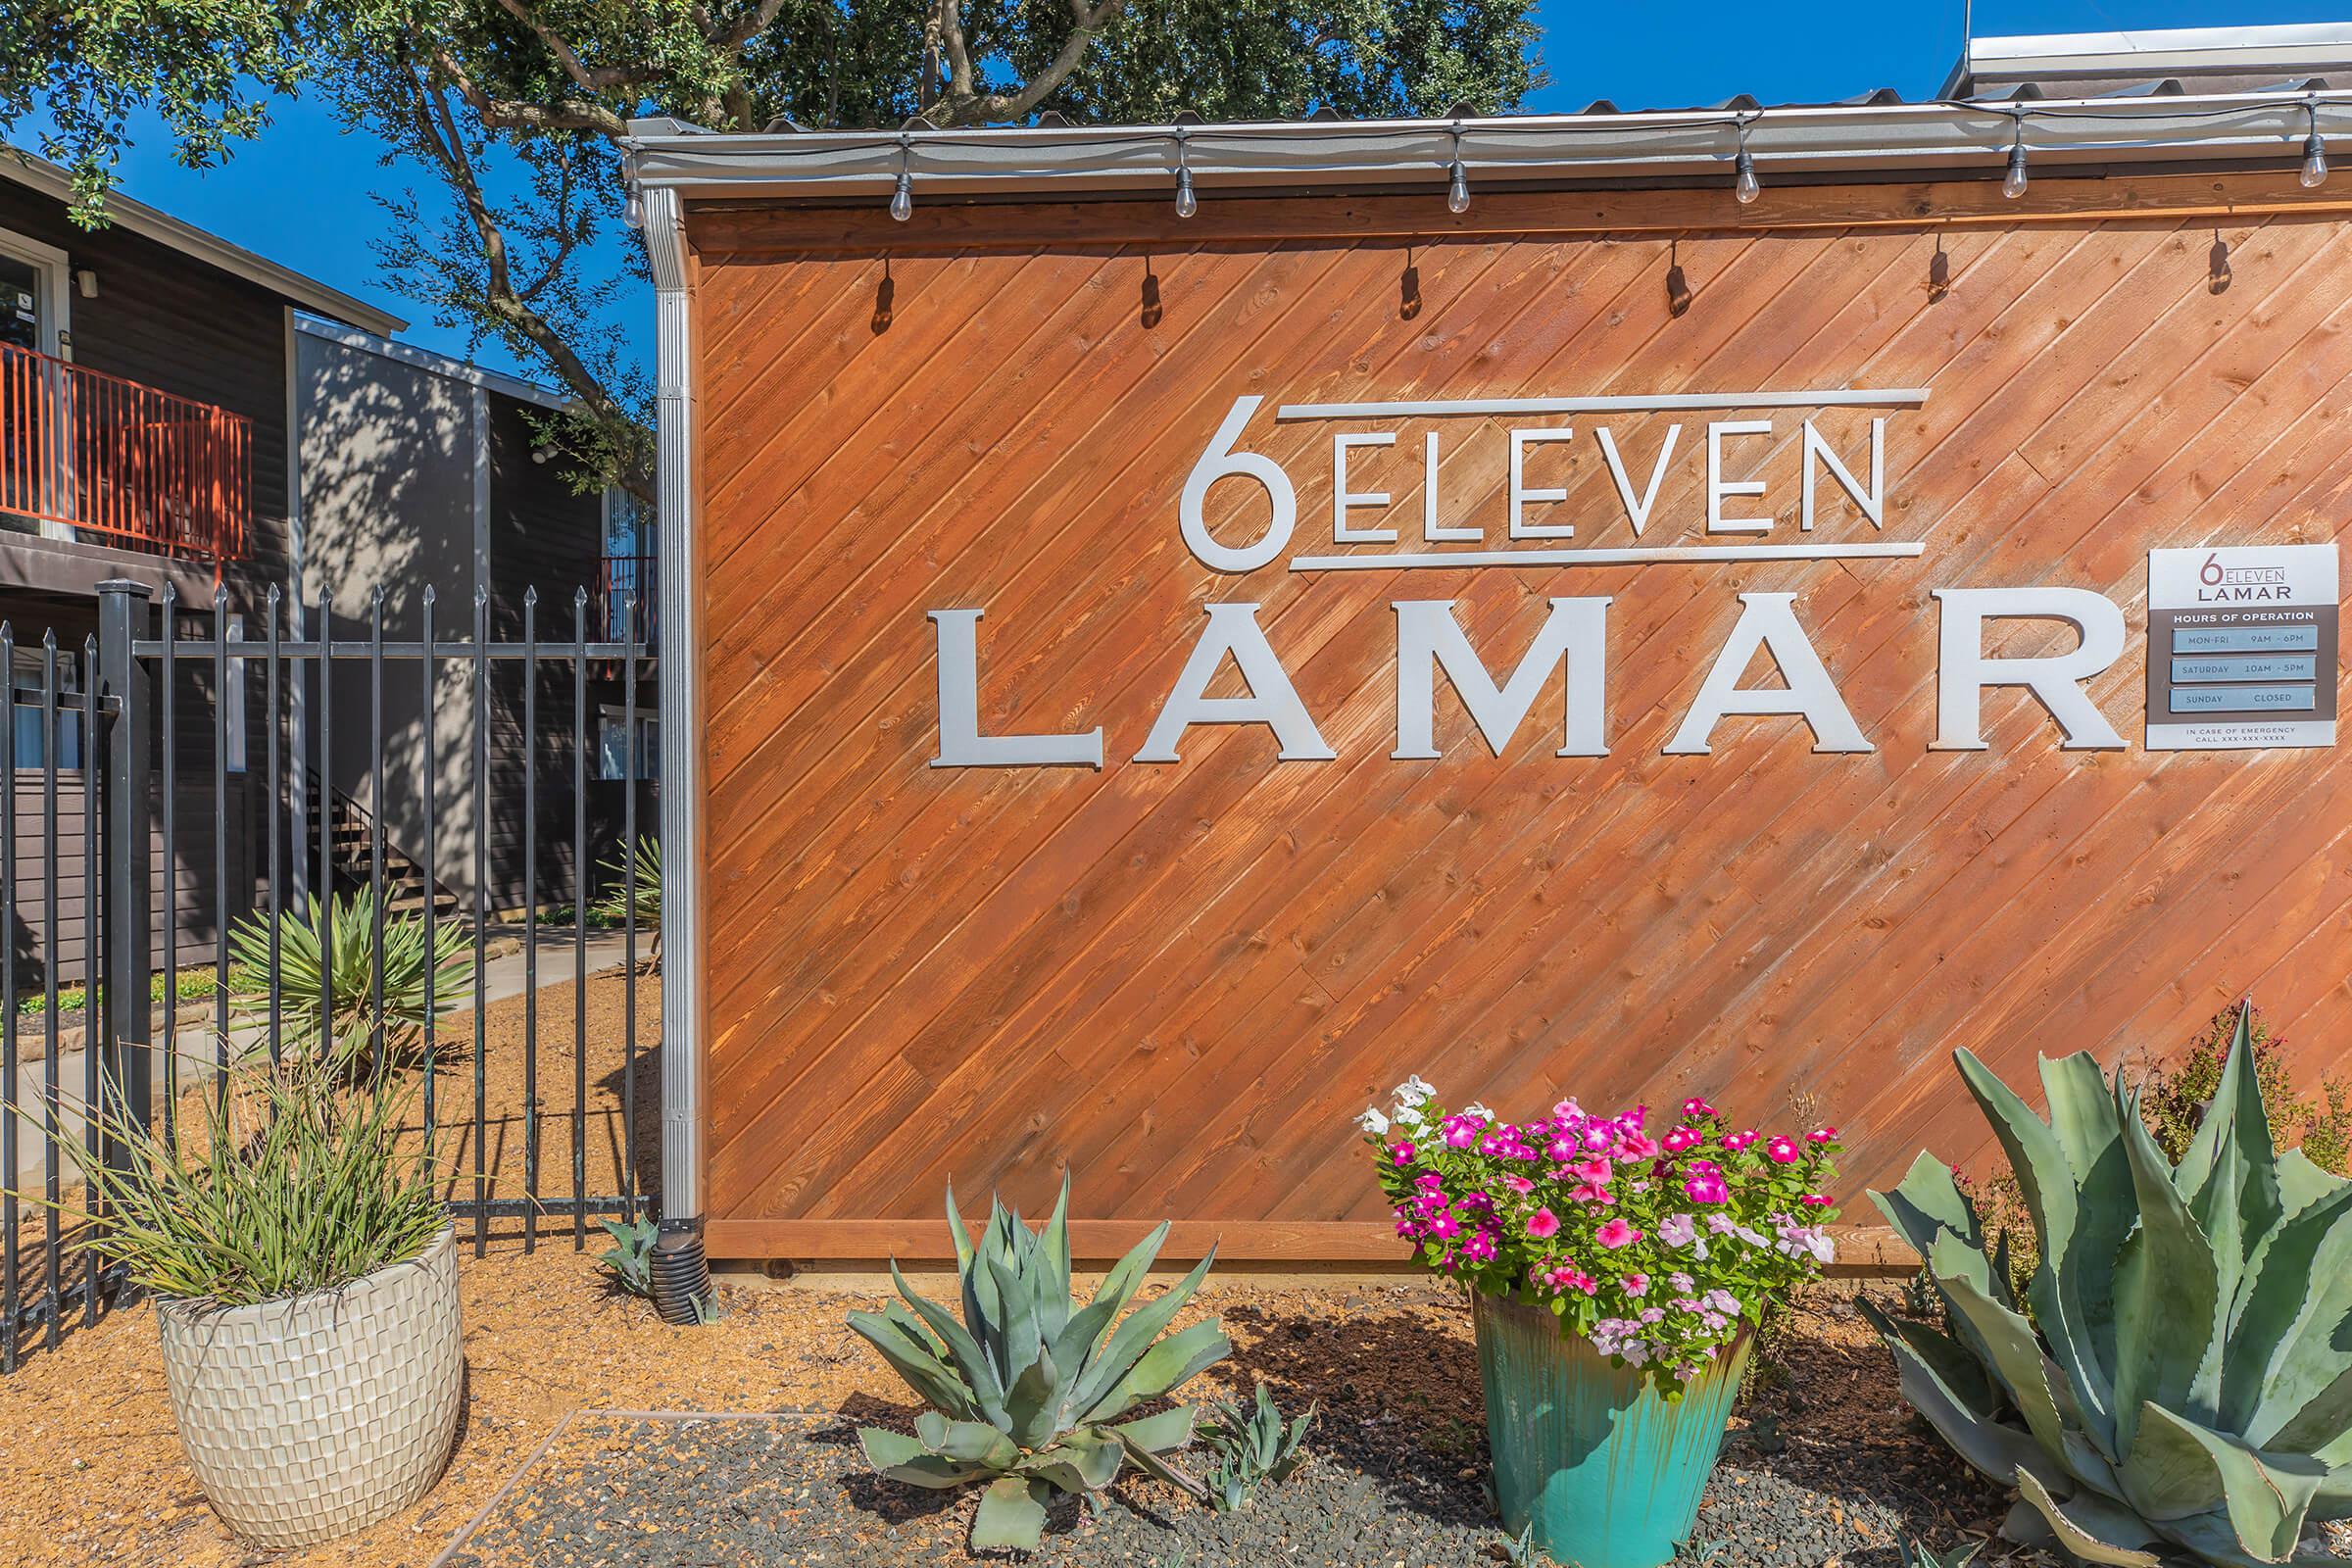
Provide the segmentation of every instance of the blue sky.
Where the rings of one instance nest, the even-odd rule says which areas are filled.
[[[1935,93],[1958,55],[1963,32],[1962,0],[1638,0],[1605,4],[1544,0],[1543,56],[1552,82],[1529,107],[1569,112],[1603,97],[1627,109],[1703,105],[1745,91],[1768,103],[1834,99],[1885,85],[1915,98]],[[166,138],[151,130],[126,154],[121,174],[128,193],[411,319],[410,340],[444,352],[466,353],[464,332],[436,327],[416,306],[382,287],[368,243],[383,221],[368,193],[404,178],[399,170],[380,168],[373,145],[345,135],[323,110],[294,102],[259,140],[242,145],[227,167],[199,174],[173,165]],[[1974,23],[1978,35],[2340,20],[2352,20],[2352,0],[1977,0]],[[620,313],[615,325],[651,347],[651,299]],[[483,345],[482,362],[515,370],[494,345]]]

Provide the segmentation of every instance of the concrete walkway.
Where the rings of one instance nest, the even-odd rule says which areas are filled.
[[[60,1118],[65,1142],[60,1152],[62,1180],[76,1180],[84,1127],[78,1108],[87,1087],[88,1054],[79,1049],[60,1053],[57,1077],[65,1100]],[[517,929],[500,932],[499,943],[513,938],[516,950],[494,956],[483,965],[483,994],[490,1004],[523,994],[529,976]],[[8,1184],[28,1192],[38,1191],[45,1178],[45,1138],[37,1115],[18,1115],[18,1152]],[[542,987],[570,983],[575,973],[574,933],[568,928],[542,927],[537,935],[537,979]],[[216,1067],[217,1042],[208,1017],[201,1024],[181,1027],[175,1037],[181,1086],[199,1082]],[[23,1061],[15,1086],[0,1085],[0,1100],[23,1108],[37,1105],[48,1082],[46,1061]],[[627,947],[623,933],[592,933],[586,945],[588,973],[594,974],[618,967],[626,960]],[[230,1030],[231,1052],[240,1054],[263,1044],[264,1025],[239,1025]],[[651,951],[651,934],[641,931],[636,949],[641,962]],[[470,991],[458,999],[461,1010],[471,1010]]]

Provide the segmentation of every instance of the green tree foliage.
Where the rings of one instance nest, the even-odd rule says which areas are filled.
[[[0,133],[44,105],[53,125],[40,150],[75,169],[85,220],[96,222],[130,109],[158,108],[187,163],[207,165],[265,123],[270,94],[299,89],[319,95],[391,165],[423,177],[381,198],[392,221],[379,247],[388,280],[447,324],[499,344],[572,394],[576,410],[542,426],[584,491],[613,480],[643,492],[650,462],[650,387],[638,358],[604,325],[610,306],[646,280],[641,248],[607,244],[622,220],[621,143],[630,117],[665,113],[716,130],[760,130],[785,120],[807,126],[890,126],[918,114],[939,127],[1022,122],[1052,111],[1077,122],[1162,122],[1187,109],[1213,121],[1298,116],[1327,108],[1348,117],[1510,111],[1541,81],[1529,0],[0,0]]]

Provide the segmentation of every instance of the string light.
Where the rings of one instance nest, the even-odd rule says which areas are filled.
[[[2028,188],[2027,154],[2023,129],[2025,119],[2023,111],[2013,111],[2014,130],[2002,190],[2005,197],[2013,200],[2023,196]]]
[[[2319,188],[2328,178],[2328,169],[2322,139],[2317,126],[2317,102],[2306,102],[2308,127],[2299,173],[2300,184],[2306,188]]]
[[[1178,168],[1175,210],[1179,219],[1188,219],[1196,215],[1198,204],[1186,152],[1186,133],[1181,128],[1175,133]]]
[[[1455,215],[1465,213],[1471,204],[1465,166],[1461,156],[1462,131],[1458,124],[1453,129],[1454,146],[1447,192],[1447,208]]]
[[[1738,122],[1738,144],[1736,158],[1735,197],[1742,205],[1753,203],[1758,197],[1761,189],[1748,144],[1748,121],[1743,117]]]
[[[908,137],[901,136],[902,164],[889,209],[892,220],[903,222],[909,220],[912,211],[912,186],[910,167],[910,145]]]

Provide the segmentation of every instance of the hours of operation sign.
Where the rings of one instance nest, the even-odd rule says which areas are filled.
[[[2146,746],[2150,751],[2322,747],[2335,743],[2338,613],[2337,547],[2330,545],[2158,549],[2150,553]]]

